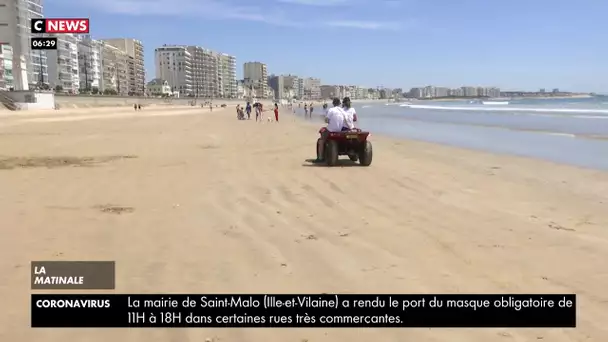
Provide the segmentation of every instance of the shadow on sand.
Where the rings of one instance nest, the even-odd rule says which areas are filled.
[[[339,159],[337,164],[332,167],[351,167],[360,166],[359,162],[354,162],[348,159]],[[323,163],[314,163],[315,159],[306,159],[304,164],[301,165],[304,167],[324,167],[328,168],[330,167]]]

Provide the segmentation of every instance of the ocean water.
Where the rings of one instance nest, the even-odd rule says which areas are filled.
[[[490,152],[529,157],[594,169],[608,170],[608,98],[587,98],[583,99],[515,100],[506,105],[477,104],[466,101],[451,102],[411,101],[412,105],[377,103],[358,103],[354,105],[359,117],[359,127],[378,134],[413,139]],[[320,113],[312,112],[318,116],[323,109],[315,108]],[[302,111],[298,109],[298,114],[302,116]]]

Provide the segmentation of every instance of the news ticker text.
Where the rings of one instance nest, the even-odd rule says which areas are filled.
[[[31,38],[31,49],[34,50],[56,50],[57,48],[57,38],[51,37],[35,37]]]
[[[33,294],[31,298],[31,327],[87,327],[94,328],[107,327],[155,328],[216,327],[222,328],[271,327],[367,327],[371,328],[388,327],[407,327],[439,328],[460,327],[471,328],[508,327],[515,328],[534,327],[538,328],[567,327],[576,327],[576,294],[554,294],[450,295],[430,294],[426,295],[334,294],[250,294],[161,294],[69,295]]]

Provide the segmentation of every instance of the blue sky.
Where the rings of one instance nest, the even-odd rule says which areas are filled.
[[[146,51],[146,68],[151,79],[154,75],[153,49],[164,44],[181,44],[198,45],[237,56],[238,77],[242,74],[242,62],[261,61],[267,63],[270,73],[320,77],[324,84],[354,84],[372,87],[380,86],[409,88],[415,86],[433,85],[454,87],[462,85],[498,86],[504,89],[536,90],[541,88],[608,93],[608,0],[581,0],[577,2],[560,0],[310,0],[46,0],[45,17],[91,17],[91,34],[96,38],[111,37],[130,37],[142,40]]]

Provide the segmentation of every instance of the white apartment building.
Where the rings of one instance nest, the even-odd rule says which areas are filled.
[[[113,46],[124,52],[127,56],[127,73],[128,81],[127,85],[128,89],[127,93],[133,95],[143,95],[145,92],[146,79],[144,63],[144,48],[142,42],[138,40],[130,38],[110,38],[106,39],[102,39],[103,42]]]
[[[174,92],[177,91],[181,94],[188,95],[194,95],[193,76],[193,60],[192,55],[187,46],[165,45],[155,50],[155,74],[156,78],[166,80]]]
[[[125,96],[128,94],[129,88],[127,75],[128,75],[127,65],[128,55],[123,51],[111,45],[102,43],[102,57],[101,59],[102,77],[101,81],[102,89],[99,90],[107,94],[114,93]]]
[[[79,65],[78,52],[78,41],[75,35],[69,34],[57,35],[57,50],[47,50],[48,64],[49,86],[57,91],[62,91],[67,93],[78,94],[80,87]]]
[[[221,86],[222,97],[227,98],[237,98],[236,69],[236,57],[223,53],[218,55],[219,63],[219,79]]]
[[[474,97],[478,96],[478,90],[476,87],[468,86],[463,86],[461,88],[463,92],[464,96],[469,97]]]
[[[100,41],[92,39],[89,35],[77,36],[79,72],[80,80],[80,86],[82,91],[90,91],[94,89],[101,91],[103,90],[102,65],[102,49],[103,43]]]
[[[187,46],[186,48],[191,57],[192,79],[191,84],[193,91],[193,95],[197,97],[210,98],[218,98],[221,92],[219,78],[220,67],[217,53],[208,49],[203,48],[199,46]]]
[[[259,62],[248,62],[244,64],[244,80],[246,88],[247,87],[254,92],[251,95],[259,98],[265,98],[269,92],[267,67],[266,64]]]
[[[45,51],[33,51],[30,49],[31,27],[30,23],[32,18],[39,18],[43,17],[43,9],[42,0],[0,0],[0,42],[5,43],[11,46],[13,50],[13,71],[15,90],[21,90],[28,89],[29,85],[40,84],[39,82],[48,83],[48,76],[46,56]]]
[[[187,46],[165,45],[155,50],[155,76],[166,81],[180,93],[196,97],[211,98],[238,98],[238,89],[236,77],[236,58],[227,54],[220,53],[198,46]]]
[[[11,46],[7,44],[0,44],[0,90],[7,90],[14,89],[13,64],[13,51]]]
[[[356,91],[357,91],[356,99],[368,99],[369,97],[367,88],[366,88],[362,86],[358,86]]]
[[[243,99],[247,97],[246,94],[246,89],[243,80],[238,80],[237,83],[237,98],[239,99]]]

